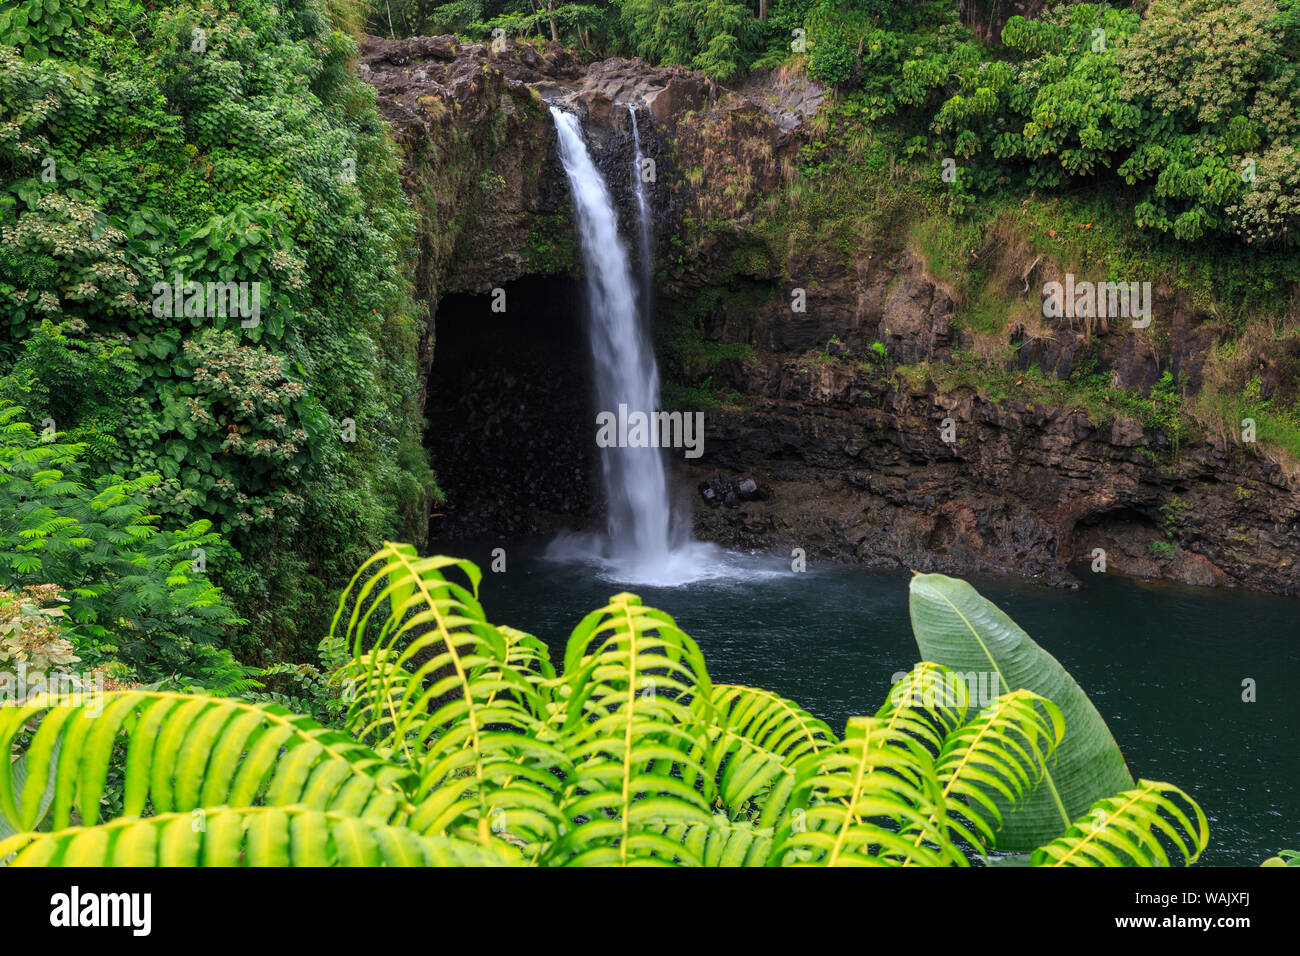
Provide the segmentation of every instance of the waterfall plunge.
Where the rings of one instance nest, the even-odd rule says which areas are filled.
[[[644,324],[648,327],[650,317],[653,313],[653,245],[652,220],[644,174],[644,162],[635,108],[628,104],[633,136],[634,152],[633,180],[638,208],[638,232],[641,273],[641,313],[645,320]]]
[[[593,359],[598,410],[617,413],[620,406],[649,414],[659,409],[659,374],[646,327],[638,307],[632,270],[618,229],[617,212],[606,183],[588,153],[577,117],[551,106],[558,137],[560,157],[570,184],[584,265],[590,320],[588,326]],[[611,579],[633,583],[671,585],[717,575],[722,569],[721,548],[688,540],[685,534],[675,534],[662,449],[655,448],[617,447],[601,449],[604,485],[608,502],[607,539],[599,543],[573,538],[561,539],[550,550],[552,557],[601,561]],[[637,183],[645,289],[640,302],[645,309],[649,303],[649,211],[641,179],[639,133],[636,140]]]

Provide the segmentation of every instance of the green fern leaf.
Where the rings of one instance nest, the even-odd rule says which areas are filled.
[[[734,822],[719,814],[710,824],[665,824],[658,831],[681,850],[665,858],[677,863],[697,862],[704,867],[764,867],[771,852],[772,831],[743,821]],[[653,824],[646,824],[646,830],[657,830]]]
[[[944,739],[963,722],[969,705],[969,687],[952,669],[930,662],[920,662],[892,687],[885,704],[878,710],[876,717],[884,721],[889,729],[898,731],[922,746],[933,759],[943,747]]]
[[[441,557],[421,558],[411,546],[389,543],[362,567],[342,596],[328,645],[351,647],[352,659],[341,672],[355,696],[346,723],[355,736],[376,741],[377,749],[420,773],[410,827],[422,833],[462,833],[486,843],[507,835],[534,845],[554,840],[561,824],[557,793],[570,767],[568,757],[551,742],[543,721],[548,709],[542,688],[546,680],[539,643],[514,634],[513,643],[487,621],[474,593],[442,572],[453,568],[463,572],[475,589],[482,573],[470,562]]]
[[[49,833],[23,833],[0,841],[0,861],[14,853],[10,866],[165,866],[169,867],[230,866],[515,866],[524,864],[518,851],[501,842],[486,846],[441,836],[426,836],[396,825],[298,806],[269,806],[265,807],[197,809],[189,812],[171,812],[143,820],[123,819],[97,827],[73,827]]]
[[[1166,783],[1138,780],[1138,787],[1098,801],[1058,839],[1034,851],[1030,864],[1036,866],[1171,866],[1168,850],[1172,848],[1185,866],[1193,864],[1208,843],[1208,824],[1202,809],[1179,788]],[[1195,823],[1187,813],[1188,807],[1193,812]]]
[[[948,837],[940,785],[929,757],[918,753],[914,740],[877,718],[851,717],[842,743],[801,760],[794,794],[776,829],[769,863],[777,865],[814,865],[833,866],[966,865],[966,859]]]
[[[947,737],[935,765],[952,834],[970,843],[978,853],[985,854],[1003,820],[1003,808],[1020,806],[1039,782],[1066,729],[1059,708],[1047,699],[1023,689],[1002,696]]]
[[[68,827],[74,805],[85,823],[97,822],[114,746],[125,741],[124,816],[183,811],[212,805],[249,806],[264,800],[389,819],[409,805],[401,785],[409,773],[385,761],[351,738],[278,706],[160,692],[123,691],[97,695],[76,704],[0,708],[0,812],[22,830],[33,830],[45,814],[41,799],[51,775],[56,782],[51,810],[55,829]],[[38,724],[25,754],[27,773],[20,785],[11,772],[9,757],[17,734],[32,719]]]
[[[664,835],[662,824],[710,824],[709,802],[713,796],[713,777],[708,771],[708,725],[711,713],[712,689],[699,647],[663,612],[643,606],[636,595],[618,594],[603,608],[591,613],[572,631],[565,653],[563,745],[574,769],[566,776],[563,809],[568,827],[548,853],[546,862],[573,865],[618,865],[662,861],[669,854],[690,853]],[[701,710],[691,707],[691,698],[704,702]]]
[[[827,725],[788,700],[765,690],[731,685],[716,685],[709,702],[714,718],[709,730],[711,747],[707,767],[716,784],[722,805],[733,819],[753,811],[752,823],[759,825],[778,818],[794,787],[796,761],[836,744],[836,737]],[[705,701],[697,697],[691,706],[700,720],[706,720]]]

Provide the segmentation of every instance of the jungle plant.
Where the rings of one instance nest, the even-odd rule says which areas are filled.
[[[45,675],[51,668],[79,661],[72,645],[61,633],[58,620],[65,614],[62,605],[65,601],[55,585],[27,585],[18,594],[0,588],[0,665],[7,668],[22,665],[27,673]]]
[[[875,716],[851,718],[842,737],[796,704],[761,689],[712,683],[697,644],[666,615],[624,592],[582,619],[569,637],[559,673],[542,642],[520,631],[488,623],[476,594],[482,572],[467,560],[421,556],[409,545],[388,544],[363,565],[343,595],[323,651],[345,684],[346,734],[276,705],[146,690],[109,693],[93,704],[64,701],[29,701],[0,709],[0,750],[9,755],[27,733],[31,742],[15,762],[0,758],[0,842],[0,859],[15,865],[355,865],[631,865],[967,865],[980,861],[1010,833],[1035,838],[1034,865],[1163,865],[1194,862],[1209,838],[1205,815],[1179,788],[1131,779],[1095,710],[1062,668],[968,585],[939,575],[917,576],[912,586],[914,628],[924,649],[981,648],[1007,691],[975,707],[961,673],[924,661],[900,680]],[[114,747],[126,753],[121,810],[101,815],[101,796]],[[1051,813],[1021,817],[1046,786]]]
[[[0,399],[0,588],[15,592],[37,585],[53,585],[66,601],[66,612],[60,615],[60,629],[90,667],[121,660],[137,670],[137,676],[151,681],[178,671],[195,676],[220,662],[214,657],[237,619],[222,592],[207,579],[208,562],[215,566],[227,548],[205,520],[178,528],[160,528],[146,506],[146,490],[159,481],[157,475],[128,479],[88,475],[84,444],[66,444],[50,424],[38,435],[19,407]]]
[[[96,476],[162,475],[148,490],[148,510],[182,526],[209,519],[244,561],[218,569],[226,592],[249,621],[242,653],[303,659],[328,620],[329,603],[318,598],[344,584],[358,562],[402,528],[419,534],[433,484],[419,441],[417,340],[424,326],[411,293],[413,211],[402,195],[398,151],[375,106],[375,91],[355,75],[354,4],[316,0],[127,4],[84,0],[5,0],[0,3],[0,373],[19,383],[0,390],[90,449],[87,462]],[[252,325],[213,309],[160,310],[159,285],[258,282],[261,315]],[[340,439],[347,418],[356,425],[357,441]]]

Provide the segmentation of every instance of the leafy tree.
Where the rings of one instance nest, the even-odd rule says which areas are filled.
[[[1194,239],[1211,230],[1235,231],[1249,242],[1275,243],[1294,235],[1300,223],[1295,195],[1300,169],[1300,82],[1300,6],[1285,0],[1185,0],[1155,5],[1148,10],[1140,32],[1131,37],[1118,58],[1124,71],[1125,93],[1134,100],[1149,102],[1159,118],[1155,136],[1147,135],[1120,169],[1130,183],[1157,173],[1155,191],[1137,210],[1139,224],[1172,231],[1180,238]]]
[[[1300,60],[1300,13],[1292,0],[1182,0],[1150,6],[1145,15],[1103,4],[1060,5],[1034,19],[1011,16],[1002,32],[1003,48],[988,48],[955,23],[913,34],[884,29],[861,41],[863,68],[858,74],[869,120],[895,113],[904,121],[927,125],[934,154],[954,160],[961,172],[945,191],[953,212],[965,211],[980,195],[1011,186],[1058,189],[1110,180],[1114,189],[1133,188],[1135,224],[1191,242],[1213,234],[1237,236],[1248,243],[1284,245],[1294,241],[1298,224],[1295,183],[1300,166]],[[832,18],[822,28],[831,50],[813,54],[813,71],[841,83],[852,74],[845,61],[849,27]]]
[[[87,460],[100,475],[159,475],[163,480],[145,489],[149,510],[186,526],[207,520],[245,559],[220,568],[221,581],[252,625],[244,649],[255,654],[308,654],[325,622],[311,618],[319,596],[340,584],[369,549],[401,530],[419,534],[435,487],[421,448],[417,345],[424,323],[411,296],[412,214],[402,192],[396,150],[375,108],[374,91],[354,76],[355,40],[347,34],[350,4],[308,0],[220,0],[212,4],[32,0],[5,4],[0,19],[0,229],[0,373],[10,379],[0,390],[87,447]],[[161,311],[158,284],[179,282],[258,284],[260,317]]]
[[[653,62],[675,63],[702,69],[721,80],[729,79],[748,66],[756,47],[759,30],[758,23],[747,6],[724,0],[621,0],[620,16],[633,50],[636,54]]]

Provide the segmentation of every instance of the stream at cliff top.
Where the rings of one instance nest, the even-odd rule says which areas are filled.
[[[1063,664],[1090,696],[1112,731],[1135,778],[1169,781],[1198,800],[1210,821],[1210,843],[1199,865],[1256,865],[1279,849],[1299,847],[1300,715],[1293,692],[1300,683],[1300,602],[1254,592],[1142,583],[1121,576],[1089,576],[1084,589],[1072,593],[1005,578],[967,578]],[[582,617],[620,590],[633,590],[648,604],[667,611],[701,646],[713,681],[761,686],[796,701],[841,733],[847,716],[874,712],[884,699],[892,676],[918,659],[907,612],[908,573],[810,564],[807,573],[793,574],[788,560],[749,558],[750,572],[670,588],[630,587],[601,579],[598,569],[544,559],[541,543],[497,542],[459,545],[453,552],[474,559],[485,571],[481,595],[489,620],[526,630],[547,642],[558,669],[569,633]],[[490,550],[504,544],[509,556],[506,573],[491,573]],[[1257,681],[1257,703],[1241,702],[1243,678]]]

